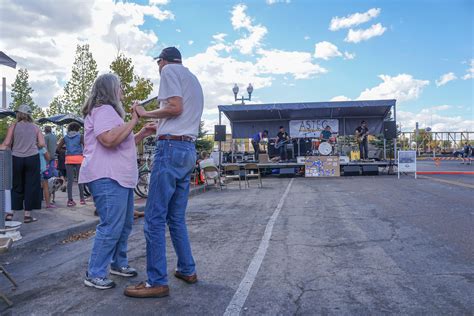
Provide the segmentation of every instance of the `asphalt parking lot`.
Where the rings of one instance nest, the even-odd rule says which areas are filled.
[[[381,314],[473,314],[474,304],[474,189],[470,187],[405,175],[399,181],[396,176],[344,177],[331,179],[287,178],[265,178],[262,190],[253,183],[251,189],[239,190],[238,185],[232,184],[222,191],[211,190],[190,199],[188,210],[188,225],[200,281],[194,285],[188,285],[170,277],[170,297],[159,299],[135,299],[124,297],[122,293],[126,285],[145,279],[145,246],[142,221],[137,221],[129,243],[130,264],[141,272],[135,280],[115,278],[118,288],[102,291],[85,288],[82,282],[92,241],[88,239],[44,249],[33,249],[1,258],[11,263],[7,267],[21,285],[15,292],[10,292],[5,282],[0,285],[16,304],[11,310],[0,304],[0,310],[17,315],[79,314],[114,315],[146,315],[157,314],[180,315],[221,315],[225,313],[246,315]],[[176,264],[174,252],[168,238],[168,271],[172,272]],[[457,178],[451,181],[467,184],[471,181]]]

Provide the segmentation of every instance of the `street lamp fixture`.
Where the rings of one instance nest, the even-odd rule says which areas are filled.
[[[232,90],[234,95],[235,101],[241,101],[241,105],[245,105],[244,101],[251,101],[251,96],[253,92],[253,88],[252,84],[249,83],[248,87],[247,88],[248,98],[243,97],[245,96],[237,97],[239,90],[239,88],[237,84],[235,84]]]

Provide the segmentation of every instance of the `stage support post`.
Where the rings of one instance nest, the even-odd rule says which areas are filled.
[[[394,146],[394,161],[397,161],[397,145],[398,135],[395,135],[396,138],[393,140]],[[395,127],[396,125],[397,120],[396,117],[396,102],[394,105],[394,115]],[[396,134],[398,134],[397,132]]]
[[[221,169],[222,156],[221,147],[221,141],[219,141],[219,148],[218,146],[219,154],[219,172]],[[221,112],[219,109],[219,125],[221,125]]]

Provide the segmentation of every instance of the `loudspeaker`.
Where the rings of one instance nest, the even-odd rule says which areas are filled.
[[[347,165],[348,166],[343,166],[343,175],[346,176],[359,176],[360,174],[360,168],[359,166]]]
[[[374,165],[365,165],[367,166],[362,166],[362,175],[378,175],[379,173],[379,171],[378,166]]]
[[[383,126],[384,138],[387,139],[392,139],[397,138],[397,133],[396,122],[394,121],[385,121]]]
[[[226,125],[215,125],[214,141],[226,141]]]

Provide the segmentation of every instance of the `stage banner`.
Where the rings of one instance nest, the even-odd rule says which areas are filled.
[[[304,161],[305,165],[305,177],[340,177],[340,162],[338,156],[307,156]]]
[[[416,151],[398,151],[398,178],[400,177],[400,173],[403,172],[408,173],[406,172],[411,172],[415,173],[415,179],[416,177]]]
[[[321,132],[328,124],[331,128],[331,132],[337,134],[339,133],[339,119],[315,119],[313,120],[289,120],[289,133],[290,137],[297,138],[302,138],[306,137],[313,138],[319,138]]]

